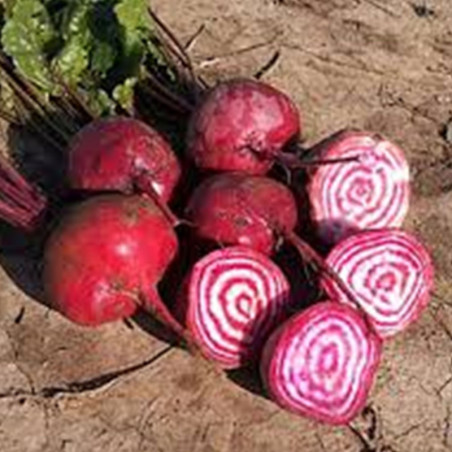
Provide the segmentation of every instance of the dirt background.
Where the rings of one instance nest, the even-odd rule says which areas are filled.
[[[452,115],[452,19],[450,0],[227,0],[153,0],[154,8],[173,28],[182,41],[188,41],[201,26],[203,30],[189,47],[196,67],[207,79],[262,73],[263,79],[290,93],[303,112],[304,136],[309,144],[344,126],[356,126],[381,132],[405,148],[413,169],[413,200],[407,228],[420,234],[433,252],[437,270],[436,294],[423,318],[405,334],[386,345],[383,364],[364,415],[349,428],[330,428],[283,412],[266,399],[238,384],[181,350],[169,347],[136,326],[132,329],[122,323],[95,330],[77,328],[27,296],[12,282],[6,271],[0,271],[0,450],[4,452],[152,452],[302,451],[307,452],[357,451],[376,452],[443,452],[452,450],[452,251],[452,125],[448,128]],[[16,265],[20,275],[24,252],[12,248],[1,257],[9,270]],[[280,58],[272,65],[267,64],[277,52]],[[9,240],[2,238],[2,246],[8,250]]]

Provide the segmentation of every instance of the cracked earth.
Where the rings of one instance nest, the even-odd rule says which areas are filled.
[[[221,78],[255,75],[290,93],[303,112],[304,140],[309,144],[347,125],[380,131],[405,149],[413,170],[413,200],[406,228],[420,235],[433,253],[437,270],[435,294],[424,317],[406,333],[387,344],[383,362],[367,407],[360,418],[346,428],[331,428],[285,413],[260,395],[254,375],[228,376],[220,373],[201,360],[152,336],[143,321],[116,324],[93,330],[73,326],[39,302],[40,294],[26,270],[35,268],[34,253],[23,238],[14,238],[7,228],[0,233],[3,269],[0,273],[0,451],[5,452],[160,452],[297,451],[314,452],[444,452],[452,450],[452,255],[450,248],[452,233],[452,25],[449,0],[185,0],[153,0],[153,7],[187,45],[196,69],[209,81]],[[49,170],[43,153],[35,146],[26,152],[35,169],[33,175],[39,179],[42,169]]]

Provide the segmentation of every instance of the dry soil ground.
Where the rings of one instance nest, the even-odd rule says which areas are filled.
[[[196,66],[208,79],[253,74],[261,70],[278,51],[280,59],[263,74],[263,79],[289,92],[304,113],[304,136],[309,143],[344,126],[358,126],[383,133],[405,148],[413,169],[413,201],[407,227],[421,235],[433,252],[437,269],[436,296],[418,324],[386,346],[384,361],[364,415],[350,428],[330,428],[287,414],[264,398],[254,394],[180,350],[172,349],[140,329],[116,323],[94,331],[75,327],[22,293],[3,270],[0,274],[0,448],[2,452],[158,452],[256,452],[326,452],[341,451],[443,452],[452,450],[452,198],[452,127],[446,128],[452,117],[452,23],[451,0],[190,0],[154,0],[155,9],[172,26],[182,40],[188,40],[200,26],[204,29],[189,48]],[[9,267],[23,260],[23,252],[10,251],[6,255]]]

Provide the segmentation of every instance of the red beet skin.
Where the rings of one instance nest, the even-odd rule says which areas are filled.
[[[354,294],[360,306],[367,315],[377,333],[383,338],[389,338],[402,331],[418,319],[428,303],[433,286],[434,270],[432,261],[426,249],[415,237],[404,231],[393,229],[384,229],[373,231],[364,231],[342,241],[333,248],[327,258],[327,262]],[[324,279],[322,285],[329,296],[342,302],[349,303],[348,299],[333,281]]]
[[[357,161],[340,164],[319,166],[313,174],[308,188],[311,205],[312,220],[317,224],[320,237],[328,244],[333,244],[350,235],[361,230],[391,227],[400,227],[408,211],[410,194],[409,181],[410,177],[408,164],[402,150],[395,145],[379,135],[367,132],[346,130],[335,134],[315,146],[312,151],[313,158],[327,159],[344,159],[357,156]]]
[[[87,190],[118,191],[125,193],[132,193],[136,190],[147,192],[155,192],[164,203],[168,201],[179,179],[181,170],[177,159],[169,144],[159,133],[144,123],[132,118],[117,117],[96,120],[81,130],[75,137],[70,145],[69,154],[69,178],[72,188]]]
[[[160,209],[150,200],[141,196],[106,195],[96,197],[73,208],[52,234],[46,246],[44,260],[44,283],[47,296],[52,305],[68,318],[76,323],[93,326],[131,316],[140,304],[151,310],[164,322],[180,333],[181,328],[174,320],[159,298],[156,286],[177,251],[178,241],[173,229]]]
[[[280,268],[266,256],[249,248],[237,246],[214,251],[196,263],[186,280],[183,296],[179,301],[179,310],[184,313],[185,324],[193,339],[205,357],[226,369],[237,368],[255,360],[268,333],[283,319],[289,303],[290,288],[287,280]]]
[[[196,231],[199,237],[223,244],[238,245],[245,245],[255,249],[265,254],[271,254],[275,244],[275,229],[292,230],[297,222],[297,207],[292,193],[286,186],[266,177],[252,176],[239,173],[226,173],[211,177],[203,182],[195,191],[186,209],[187,216],[197,225]]]
[[[203,102],[196,110],[189,124],[187,139],[187,152],[199,168],[218,171],[241,171],[255,175],[264,175],[272,166],[277,156],[288,142],[300,133],[300,121],[299,114],[294,104],[285,94],[266,84],[253,80],[243,80],[239,79],[222,83],[212,89]]]
[[[346,305],[330,301],[319,303],[292,317],[276,330],[265,345],[261,362],[261,374],[265,385],[272,399],[285,409],[304,416],[330,424],[337,425],[346,424],[358,415],[364,407],[377,370],[381,354],[381,342],[377,335],[370,331],[363,319],[354,309]]]

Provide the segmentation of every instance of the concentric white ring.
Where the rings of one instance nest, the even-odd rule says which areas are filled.
[[[398,147],[381,137],[360,132],[342,132],[328,141],[324,148],[319,144],[319,152],[322,159],[331,159],[357,157],[357,161],[320,166],[313,175],[310,183],[309,192],[313,219],[318,226],[320,236],[327,243],[336,243],[341,239],[359,230],[401,226],[406,216],[409,206],[409,167],[403,153]]]
[[[263,356],[262,371],[263,377],[271,396],[282,406],[297,413],[332,424],[342,424],[351,420],[363,407],[379,361],[381,352],[381,343],[377,336],[369,330],[362,318],[353,308],[334,302],[322,302],[295,316],[277,330],[266,345]]]
[[[281,318],[288,304],[290,288],[286,278],[277,265],[264,255],[249,248],[238,246],[215,251],[198,262],[191,273],[188,288],[188,325],[194,338],[205,355],[225,368],[238,367],[246,362],[260,346],[266,335]]]
[[[384,229],[373,231],[365,231],[348,238],[334,247],[327,258],[327,262],[354,294],[361,307],[368,315],[379,335],[383,338],[392,336],[403,330],[417,319],[428,303],[433,284],[433,264],[428,252],[416,238],[404,231],[393,229]],[[350,303],[347,297],[333,281],[324,277],[322,284],[328,295],[343,302]]]

